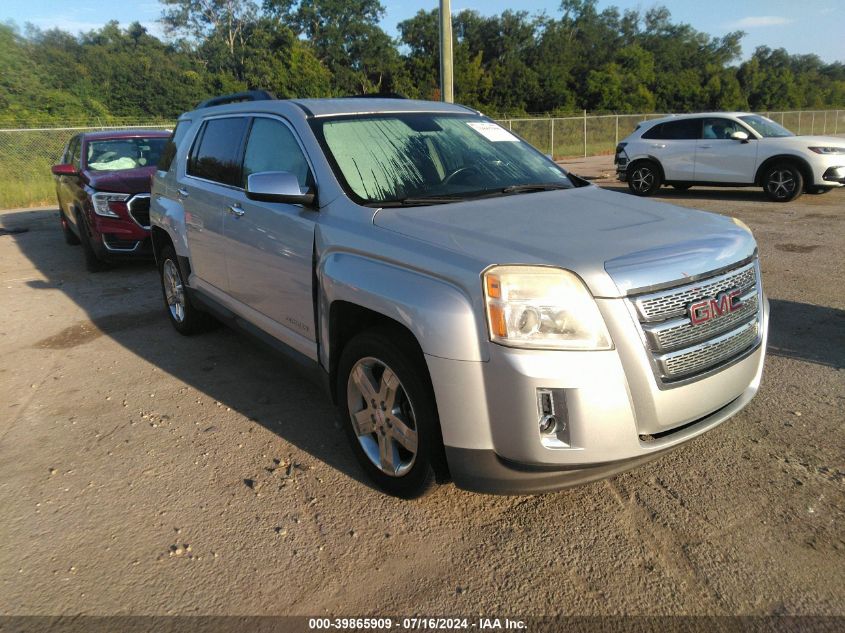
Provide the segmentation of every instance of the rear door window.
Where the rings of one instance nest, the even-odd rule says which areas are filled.
[[[188,164],[188,175],[231,186],[240,187],[241,179],[241,162],[243,141],[248,121],[247,117],[228,117],[208,120],[204,125],[194,144]]]
[[[671,140],[694,140],[700,138],[701,124],[701,119],[683,119],[676,121],[672,121],[659,124],[649,130],[642,135],[642,138],[648,139]]]

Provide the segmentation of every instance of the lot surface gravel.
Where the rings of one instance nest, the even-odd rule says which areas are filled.
[[[648,614],[845,614],[845,191],[805,196],[790,204],[767,203],[758,189],[667,191],[655,199],[736,216],[752,227],[759,242],[765,288],[773,305],[769,353],[762,390],[746,410],[727,423],[660,460],[610,480],[543,496],[499,497],[470,494],[447,484],[421,500],[406,502],[384,496],[364,482],[331,406],[319,390],[247,337],[224,328],[191,338],[179,337],[166,320],[156,274],[151,265],[125,265],[100,274],[85,273],[80,249],[63,244],[55,209],[0,212],[0,227],[29,231],[0,234],[0,613],[9,614]],[[624,186],[607,181],[606,185],[626,196]]]

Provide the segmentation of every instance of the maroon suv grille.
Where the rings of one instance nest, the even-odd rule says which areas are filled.
[[[138,194],[129,201],[128,206],[129,213],[138,224],[145,228],[149,228],[150,224],[150,201],[149,194]]]

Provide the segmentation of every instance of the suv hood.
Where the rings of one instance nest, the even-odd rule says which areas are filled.
[[[109,172],[85,170],[84,177],[89,186],[99,191],[134,194],[151,192],[151,179],[156,170],[155,165],[146,167],[125,170],[107,171]]]
[[[632,290],[666,283],[720,269],[754,255],[756,245],[750,231],[743,225],[723,216],[660,203],[589,186],[575,189],[505,196],[424,207],[379,209],[372,220],[376,226],[462,253],[475,259],[484,267],[494,264],[538,264],[559,266],[579,274],[596,297],[620,297]]]
[[[769,141],[805,149],[811,146],[830,146],[845,147],[845,138],[828,136],[807,136],[795,135],[797,136],[765,138],[760,140],[769,142]]]

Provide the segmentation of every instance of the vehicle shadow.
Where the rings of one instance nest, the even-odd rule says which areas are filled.
[[[768,351],[772,355],[795,359],[827,366],[837,369],[845,368],[845,310],[785,300],[770,299],[771,308],[769,332]]]
[[[767,198],[760,187],[739,187],[735,188],[725,187],[694,187],[684,191],[675,189],[671,187],[662,187],[658,192],[652,195],[649,199],[671,202],[675,200],[719,200],[741,202],[768,202]],[[605,189],[622,193],[632,194],[625,183],[615,182],[600,182],[600,186]]]
[[[222,327],[191,337],[180,336],[172,327],[165,314],[157,272],[151,262],[125,263],[95,274],[85,272],[81,248],[64,245],[55,209],[3,213],[0,222],[6,229],[29,228],[27,232],[8,234],[0,239],[13,239],[43,278],[24,281],[35,290],[61,291],[85,312],[87,319],[68,322],[63,330],[52,333],[36,343],[35,348],[61,351],[85,344],[100,336],[107,336],[154,367],[169,374],[221,406],[230,408],[274,433],[298,448],[348,476],[370,487],[348,444],[332,404],[323,390],[303,375],[292,362],[260,344],[247,335]],[[211,402],[206,402],[204,411],[216,406]],[[92,358],[92,366],[101,360]],[[198,404],[191,414],[201,410]]]

